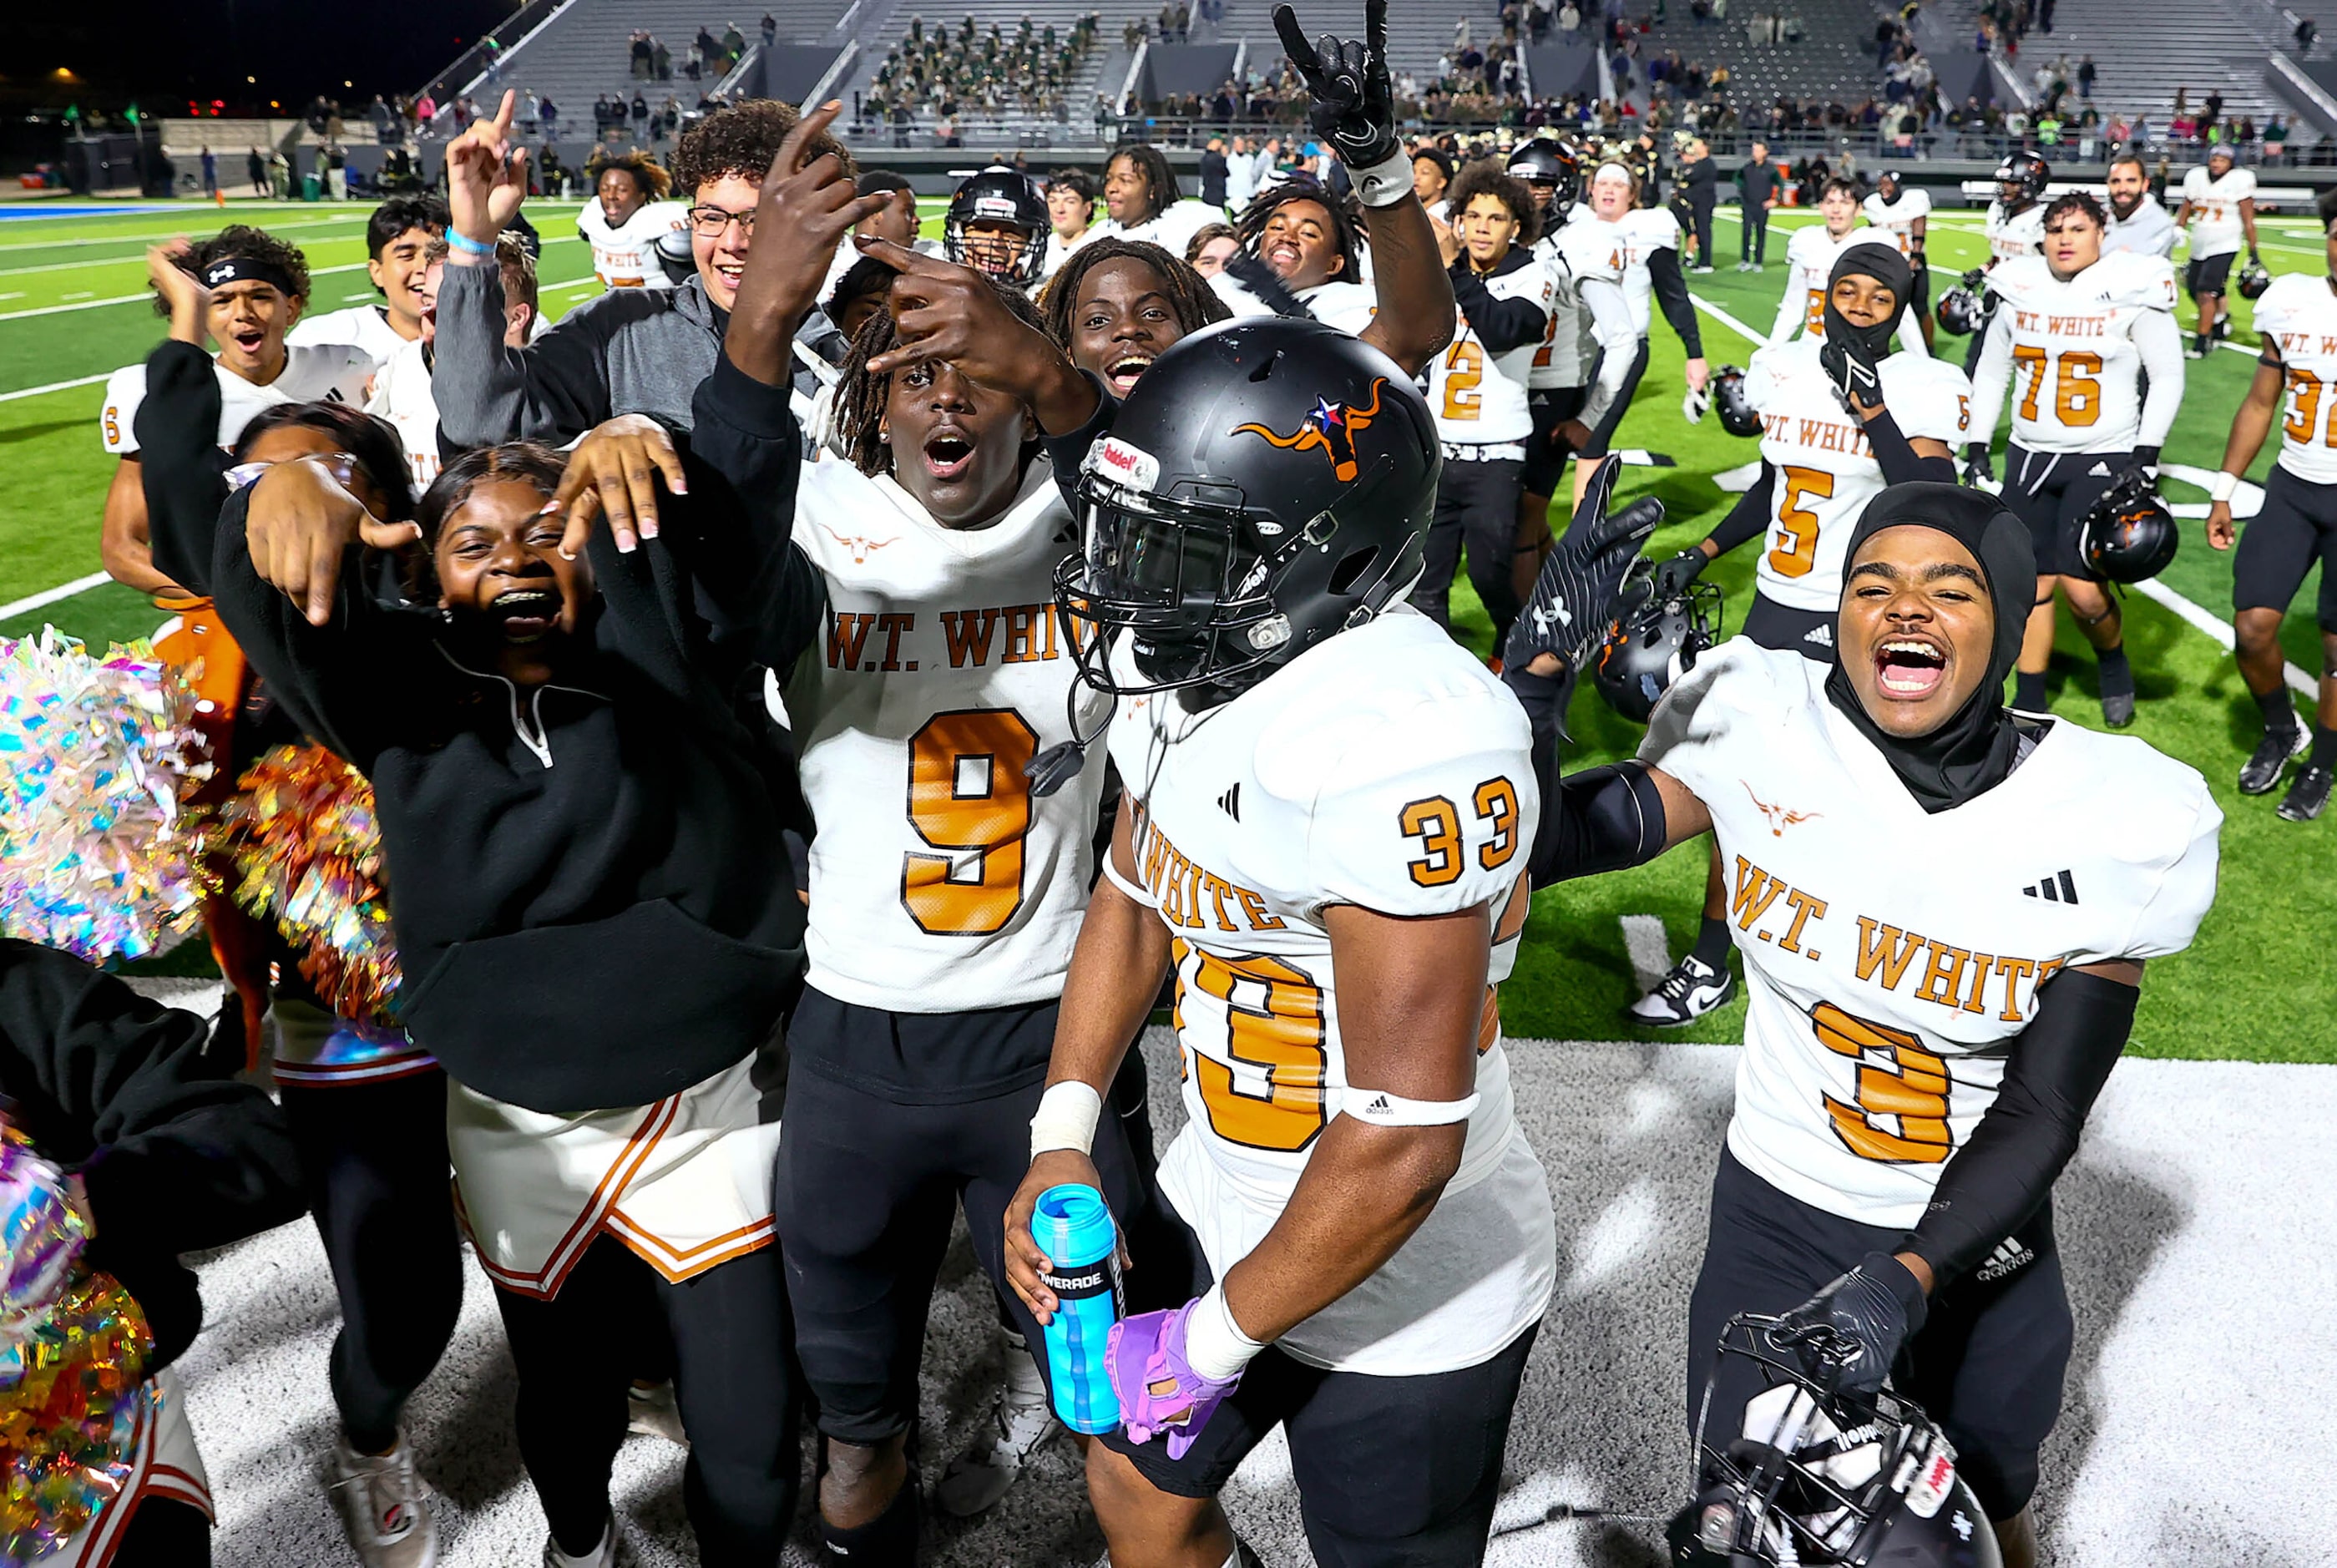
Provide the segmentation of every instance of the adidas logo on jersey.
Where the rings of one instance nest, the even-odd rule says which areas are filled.
[[[2035,1256],[2034,1250],[2016,1239],[2009,1238],[2001,1242],[1976,1271],[1977,1279],[1983,1282],[2002,1279],[2031,1261]]]
[[[2097,461],[2088,472],[2088,476],[2108,476],[2110,472],[2105,461]]]
[[[2073,905],[2079,903],[2071,872],[2067,868],[2055,875],[2040,879],[2039,883],[2024,887],[2021,890],[2025,896]]]
[[[1833,627],[1822,623],[1813,627],[1804,634],[1804,641],[1818,646],[1829,648],[1833,646]]]
[[[1233,819],[1239,821],[1239,799],[1240,786],[1237,782],[1217,799],[1217,803]]]
[[[1391,1113],[1392,1108],[1385,1094],[1382,1093],[1377,1095],[1364,1107],[1364,1115],[1386,1115]]]

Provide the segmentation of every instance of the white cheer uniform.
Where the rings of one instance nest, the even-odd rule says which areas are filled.
[[[36,1560],[41,1568],[111,1568],[140,1504],[148,1501],[165,1501],[191,1506],[215,1522],[215,1513],[205,1468],[187,1415],[184,1390],[174,1368],[166,1367],[146,1381],[135,1413],[127,1472],[119,1493],[72,1536]]]
[[[1187,1123],[1160,1161],[1159,1186],[1220,1279],[1267,1234],[1284,1210],[1323,1128],[1343,1111],[1368,1120],[1369,1101],[1350,1089],[1325,909],[1343,903],[1396,916],[1424,916],[1491,905],[1495,925],[1472,1112],[1459,1170],[1419,1230],[1369,1279],[1275,1342],[1308,1366],[1392,1377],[1450,1371],[1486,1362],[1541,1318],[1556,1277],[1554,1224],[1545,1173],[1516,1122],[1494,989],[1509,973],[1526,911],[1525,854],[1540,814],[1526,720],[1505,688],[1433,622],[1400,603],[1368,623],[1329,638],[1229,702],[1195,715],[1169,694],[1123,699],[1110,724],[1110,749],[1134,809],[1133,883],[1110,866],[1113,882],[1159,915],[1172,933]]]
[[[2055,278],[2042,255],[2009,261],[1990,273],[1990,289],[2000,299],[1973,377],[1972,439],[1990,438],[2009,389],[2013,390],[2012,441],[2033,452],[2121,452],[2141,445],[2163,446],[2180,402],[2185,379],[2180,340],[2174,324],[2175,278],[2169,262],[2133,251],[2107,255],[2066,281]],[[2141,390],[2146,370],[2149,385],[2146,406]]]
[[[405,345],[380,366],[374,377],[372,395],[365,410],[384,419],[395,428],[408,464],[409,476],[418,496],[435,478],[442,466],[438,440],[439,416],[433,392],[430,346],[418,340]]]
[[[1093,875],[1091,840],[1103,778],[1101,748],[1091,748],[1080,777],[1051,796],[1033,798],[1022,769],[1037,753],[1071,738],[1066,710],[1078,649],[1051,597],[1055,567],[1077,547],[1077,529],[1044,459],[1034,461],[1010,511],[983,529],[943,528],[890,475],[868,476],[848,463],[821,463],[803,474],[793,537],[827,581],[826,626],[783,685],[804,793],[820,828],[810,848],[807,984],[852,1004],[905,1013],[952,1013],[1050,1001],[1060,996]]]
[[[1885,487],[1882,474],[1861,425],[1844,409],[1819,361],[1821,345],[1808,338],[1756,351],[1744,378],[1747,401],[1763,418],[1760,456],[1775,468],[1769,520],[1755,573],[1759,595],[1796,610],[1830,612],[1838,608],[1849,539],[1868,504]],[[1960,453],[1966,438],[1970,389],[1961,371],[1945,361],[1894,353],[1878,364],[1884,405],[1906,438],[1933,437]]]
[[[391,327],[385,306],[362,305],[337,311],[305,316],[288,331],[286,340],[288,346],[299,347],[346,344],[359,348],[378,366],[409,342]]]
[[[2245,241],[2240,202],[2252,198],[2258,185],[2254,171],[2235,165],[2220,179],[2213,179],[2205,166],[2191,169],[2181,186],[2182,200],[2189,205],[2189,257],[2195,260],[2238,253]]]
[[[288,403],[328,401],[362,407],[375,362],[360,348],[346,343],[288,348],[286,366],[275,379],[263,387],[249,382],[213,360],[222,400],[217,442],[223,448],[232,447],[251,418],[268,407]],[[139,449],[134,429],[135,413],[146,392],[145,367],[142,362],[116,370],[106,380],[101,421],[102,442],[107,454],[134,457]]]
[[[1942,1168],[1997,1097],[2009,1044],[2037,1014],[2039,987],[2064,966],[2161,957],[2186,947],[2215,895],[2220,813],[2198,772],[2137,740],[2056,721],[2001,783],[1958,807],[1925,813],[1881,753],[1825,695],[1827,668],[1738,638],[1701,660],[1658,706],[1639,756],[1683,782],[1709,809],[1730,892],[1730,916],[1744,960],[1750,1004],[1727,1147],[1754,1174],[1797,1200],[1863,1224],[1902,1230],[1922,1219]]]
[[[2005,261],[2042,253],[2044,204],[2033,204],[2016,214],[2009,212],[2001,201],[1992,201],[1987,210],[1983,231],[1990,251],[1991,267],[1997,267]]]
[[[1786,250],[1787,277],[1778,311],[1766,342],[1772,346],[1782,345],[1800,334],[1817,341],[1824,337],[1824,309],[1833,268],[1842,255],[1855,245],[1873,243],[1898,248],[1896,240],[1885,231],[1855,226],[1838,239],[1819,224],[1794,230]],[[1895,332],[1902,352],[1920,358],[1929,357],[1912,304],[1902,300],[1902,312]]]
[[[2286,382],[2286,405],[2278,428],[2282,443],[2276,466],[2298,478],[2317,485],[2337,484],[2337,299],[2325,278],[2298,272],[2277,277],[2254,306],[2254,324],[2265,344],[2276,345]]]
[[[594,272],[606,289],[670,289],[674,287],[654,252],[655,243],[662,233],[688,227],[688,204],[675,201],[649,201],[621,225],[611,223],[598,199],[587,201],[577,216],[578,233],[592,249]]]

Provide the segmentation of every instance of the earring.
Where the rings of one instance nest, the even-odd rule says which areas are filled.
[[[890,441],[889,431],[880,430],[876,437],[881,444],[889,445]]]

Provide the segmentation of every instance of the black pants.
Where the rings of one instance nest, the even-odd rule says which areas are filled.
[[[1911,1339],[1893,1372],[1893,1383],[1941,1426],[1957,1452],[1960,1468],[1991,1520],[2009,1519],[2027,1504],[2037,1485],[2038,1451],[2058,1419],[2074,1331],[2048,1204],[1974,1272],[1946,1283],[1933,1296],[1924,1327]],[[1741,1313],[1775,1315],[1792,1309],[1873,1250],[1894,1250],[1905,1231],[1858,1223],[1801,1202],[1768,1184],[1725,1151],[1714,1185],[1708,1243],[1690,1305],[1687,1416],[1692,1429],[1716,1367],[1705,1443],[1721,1450],[1740,1429],[1745,1403],[1765,1386],[1761,1370],[1740,1356],[1716,1361],[1715,1348],[1729,1318]]]
[[[1481,461],[1446,461],[1439,481],[1433,523],[1427,540],[1423,572],[1411,597],[1413,604],[1450,630],[1449,597],[1465,543],[1469,577],[1493,624],[1492,653],[1498,655],[1521,609],[1514,588],[1513,564],[1517,547],[1517,517],[1525,465],[1516,458]]]
[[[453,1337],[463,1297],[462,1257],[453,1210],[445,1128],[445,1079],[435,1070],[405,1078],[326,1087],[282,1086],[280,1102],[298,1150],[305,1192],[332,1271],[342,1318],[328,1363],[331,1390],[347,1440],[360,1453],[380,1453],[394,1444],[405,1402],[434,1368]]]
[[[210,1521],[192,1504],[170,1498],[150,1495],[140,1500],[110,1559],[110,1568],[208,1568],[211,1561]]]
[[[1709,269],[1715,264],[1713,240],[1715,204],[1712,201],[1691,203],[1690,210],[1697,248],[1697,265]]]
[[[1741,205],[1740,259],[1760,263],[1765,260],[1765,238],[1769,211],[1764,203],[1748,201]]]
[[[788,1308],[778,1250],[769,1245],[680,1283],[670,1282],[611,1236],[596,1239],[549,1302],[496,1289],[496,1298],[518,1374],[516,1421],[520,1450],[554,1538],[570,1554],[582,1554],[598,1543],[609,1517],[611,1465],[628,1429],[627,1387],[636,1369],[629,1343],[653,1322],[670,1333],[675,1359],[674,1390],[689,1445],[683,1498],[705,1564],[776,1568],[794,1514],[801,1468]]]
[[[2098,580],[2079,550],[2079,531],[2086,516],[2109,488],[2130,457],[2129,450],[2078,453],[2036,452],[2015,444],[2007,446],[2000,502],[2029,527],[2038,573]]]
[[[2325,635],[2337,635],[2337,495],[2327,486],[2303,480],[2276,466],[2268,477],[2262,511],[2247,523],[2235,549],[2234,600],[2235,611],[2269,608],[2285,614],[2316,560],[2321,567],[2316,610],[2317,623]]]

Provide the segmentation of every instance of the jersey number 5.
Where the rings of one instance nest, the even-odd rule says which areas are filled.
[[[2064,428],[2084,428],[2096,424],[2102,409],[2098,377],[2104,366],[2101,357],[2095,352],[2071,349],[2059,354],[2053,377],[2055,384],[2055,417]],[[2026,367],[2030,372],[2019,413],[2022,421],[2033,423],[2039,418],[2039,397],[2048,375],[2049,352],[2041,347],[2017,344],[2012,354],[2017,367]]]
[[[915,732],[909,744],[908,818],[921,839],[941,854],[906,853],[902,881],[903,905],[922,931],[941,936],[995,934],[1013,916],[1022,899],[1024,844],[1033,812],[1024,769],[1035,754],[1037,735],[1029,723],[1012,710],[967,710],[938,713]]]
[[[1804,500],[1827,500],[1833,495],[1835,476],[1829,471],[1788,465],[1780,471],[1785,492],[1779,499],[1775,537],[1766,559],[1770,568],[1783,577],[1800,577],[1814,570],[1820,522],[1814,514],[1804,505]]]
[[[1853,1153],[1879,1162],[1925,1164],[1942,1163],[1952,1150],[1948,1124],[1950,1078],[1944,1059],[1922,1046],[1912,1033],[1862,1020],[1825,1003],[1813,1010],[1813,1023],[1819,1044],[1857,1062],[1855,1103],[1823,1096],[1838,1137]],[[1877,1054],[1889,1058],[1889,1067],[1872,1064],[1867,1058]],[[1877,1119],[1887,1116],[1896,1121],[1895,1132]]]

